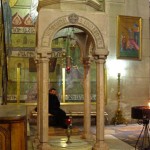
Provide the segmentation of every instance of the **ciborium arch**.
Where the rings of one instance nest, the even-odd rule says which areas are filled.
[[[77,14],[68,12],[68,14],[62,13],[60,17],[54,19],[48,18],[51,20],[46,22],[43,21],[45,11],[41,10],[39,15],[38,24],[38,44],[36,48],[36,52],[35,59],[37,66],[38,98],[38,111],[39,109],[38,118],[38,135],[41,146],[42,146],[42,143],[48,143],[48,104],[47,106],[48,100],[48,87],[49,77],[48,79],[49,69],[48,65],[52,50],[52,41],[57,32],[64,28],[70,27],[74,27],[82,30],[84,34],[77,36],[77,40],[81,51],[81,56],[83,61],[84,69],[84,123],[84,129],[83,138],[87,139],[91,138],[90,127],[91,120],[89,116],[90,116],[90,109],[91,103],[90,96],[91,98],[90,91],[90,73],[91,57],[96,64],[96,110],[97,115],[96,130],[96,143],[94,146],[94,150],[99,149],[99,146],[107,147],[104,141],[104,87],[105,89],[104,82],[104,64],[108,54],[107,46],[106,48],[104,41],[104,36],[101,31],[102,30],[98,24],[92,20],[92,21],[88,18],[84,16]],[[93,46],[91,54],[91,52],[91,42]],[[40,25],[41,22],[45,24]]]

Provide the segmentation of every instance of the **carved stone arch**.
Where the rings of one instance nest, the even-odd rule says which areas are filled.
[[[61,29],[69,26],[73,26],[83,30],[84,31],[89,35],[90,35],[90,40],[91,38],[94,45],[95,48],[93,54],[100,53],[99,50],[104,49],[105,49],[105,45],[104,42],[103,37],[98,27],[92,22],[87,18],[82,16],[76,15],[78,14],[73,13],[68,15],[62,16],[53,21],[46,29],[43,34],[41,43],[41,47],[46,47],[51,50],[51,45],[54,35]]]

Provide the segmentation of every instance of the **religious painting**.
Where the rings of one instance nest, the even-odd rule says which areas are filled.
[[[123,16],[119,15],[117,18],[117,26],[118,30],[117,37],[117,58],[124,59],[128,59],[141,60],[141,48],[142,50],[141,38],[142,32],[141,34],[142,23],[142,19],[139,17]]]

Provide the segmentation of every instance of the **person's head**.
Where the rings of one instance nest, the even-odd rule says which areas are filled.
[[[50,94],[56,95],[56,89],[55,88],[51,88],[49,91]]]

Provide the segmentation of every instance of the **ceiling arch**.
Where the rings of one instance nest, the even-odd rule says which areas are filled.
[[[104,0],[101,1],[97,0],[41,0],[39,1],[38,10],[39,10],[43,7],[51,7],[52,4],[54,6],[52,6],[53,8],[57,6],[55,5],[63,6],[65,3],[65,5],[69,3],[74,4],[76,4],[83,5],[83,4],[88,6],[96,10],[97,11],[102,11],[106,10],[104,8]]]

